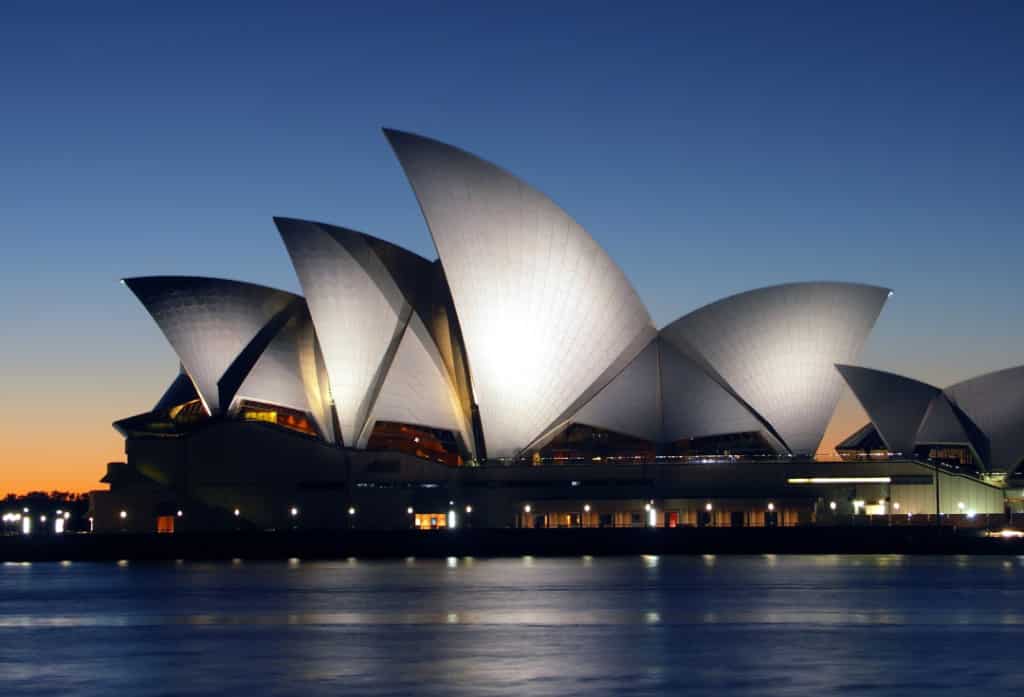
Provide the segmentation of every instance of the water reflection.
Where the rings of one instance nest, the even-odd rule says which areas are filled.
[[[1016,558],[717,556],[697,557],[646,556],[638,558],[405,559],[393,561],[306,561],[164,564],[3,565],[0,569],[0,683],[3,695],[96,693],[101,688],[131,695],[240,693],[436,695],[521,694],[763,694],[769,684],[772,694],[901,693],[955,694],[984,687],[1010,692],[1017,665],[1012,649],[1024,628],[1024,594],[1016,580]]]

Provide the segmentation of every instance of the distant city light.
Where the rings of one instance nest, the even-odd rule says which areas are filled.
[[[773,512],[775,510],[775,506],[773,502],[769,502],[767,505],[767,508],[769,512]]]
[[[468,514],[472,513],[472,507],[471,505],[467,505],[465,508],[466,513]]]
[[[348,509],[348,515],[352,516],[355,515],[356,511],[356,509],[355,508],[350,506]]]
[[[235,508],[233,512],[233,513],[235,517],[239,517],[240,515],[240,510],[239,508]]]
[[[830,501],[829,506],[830,510],[835,511],[837,508],[837,502],[833,501]]]
[[[711,512],[713,508],[713,506],[711,502],[707,502],[705,505],[705,511],[707,512]]]
[[[585,513],[589,513],[591,509],[591,507],[589,503],[584,505],[583,509]]]
[[[179,518],[183,517],[183,510],[179,509],[176,514]]]
[[[413,506],[412,508],[411,506],[406,509],[407,514],[412,515],[414,512]]]
[[[298,508],[294,506],[290,508],[290,514],[293,518],[298,516],[299,512]]]
[[[531,505],[530,504],[526,504],[525,506],[524,504],[524,512],[526,513],[530,513],[532,509]]]
[[[121,520],[125,520],[127,517],[127,511],[125,510],[121,510],[119,514],[119,516]]]

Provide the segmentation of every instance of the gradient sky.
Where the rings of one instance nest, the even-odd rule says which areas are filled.
[[[1024,111],[1024,5],[1018,2],[826,3],[523,3],[229,3],[49,2],[5,2],[0,17],[0,310],[0,491],[96,488],[107,461],[123,459],[123,443],[109,423],[150,408],[177,371],[176,357],[119,277],[168,273],[225,276],[299,290],[271,215],[317,219],[360,229],[433,257],[435,252],[413,196],[379,129],[387,125],[446,140],[497,162],[555,198],[620,262],[660,325],[724,295],[778,282],[829,279],[875,283],[895,289],[862,356],[862,364],[905,373],[940,385],[1023,362],[1024,163],[1021,140]],[[865,419],[847,394],[825,440],[833,444]]]

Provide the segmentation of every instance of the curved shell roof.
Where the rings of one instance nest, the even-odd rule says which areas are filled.
[[[435,344],[414,309],[417,297],[430,286],[433,263],[408,251],[352,230],[308,221],[275,218],[278,227],[304,291],[320,343],[344,445],[364,446],[376,420],[393,420],[461,432],[468,445],[472,443],[460,413],[451,413],[449,393],[455,392]],[[427,395],[446,395],[441,405],[425,406]],[[403,409],[396,409],[396,391],[407,398]],[[412,394],[413,383],[426,392]],[[410,325],[423,331],[409,331]]]
[[[661,331],[662,336],[688,354],[702,356],[709,374],[716,376],[764,422],[771,426],[786,448],[794,454],[814,455],[840,396],[843,381],[833,366],[852,362],[859,353],[890,292],[885,288],[849,283],[813,282],[779,285],[746,292],[713,303],[684,316]]]
[[[548,197],[497,166],[449,145],[408,133],[385,130],[387,136],[415,192],[443,264],[461,326],[489,457],[513,457],[546,431],[590,390],[595,391],[613,377],[606,369],[643,346],[639,339],[655,333],[648,312],[623,273],[585,230]]]
[[[253,362],[279,328],[302,299],[290,293],[254,284],[221,279],[179,276],[158,276],[126,279],[124,283],[133,291],[154,319],[177,354],[183,367],[191,378],[207,411],[212,414],[220,413],[229,407],[239,380],[231,380],[237,375],[243,376],[248,370],[239,365],[228,372],[247,348]]]
[[[993,465],[1012,469],[1019,465],[1024,457],[1024,366],[1018,366],[981,375],[947,387],[944,392],[953,403],[966,414],[988,439],[988,460]]]
[[[890,451],[912,454],[917,438],[917,434],[932,403],[941,393],[939,389],[931,385],[893,373],[850,365],[836,365],[838,370],[871,420],[880,436]]]

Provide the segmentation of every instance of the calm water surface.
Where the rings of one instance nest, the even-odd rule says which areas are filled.
[[[630,558],[476,559],[207,564],[8,564],[0,567],[0,695],[117,695],[281,694],[462,695],[688,694],[694,695],[967,694],[986,688],[1013,694],[1024,681],[1024,663],[1019,656],[1024,636],[1024,559],[1013,557],[636,557]]]

